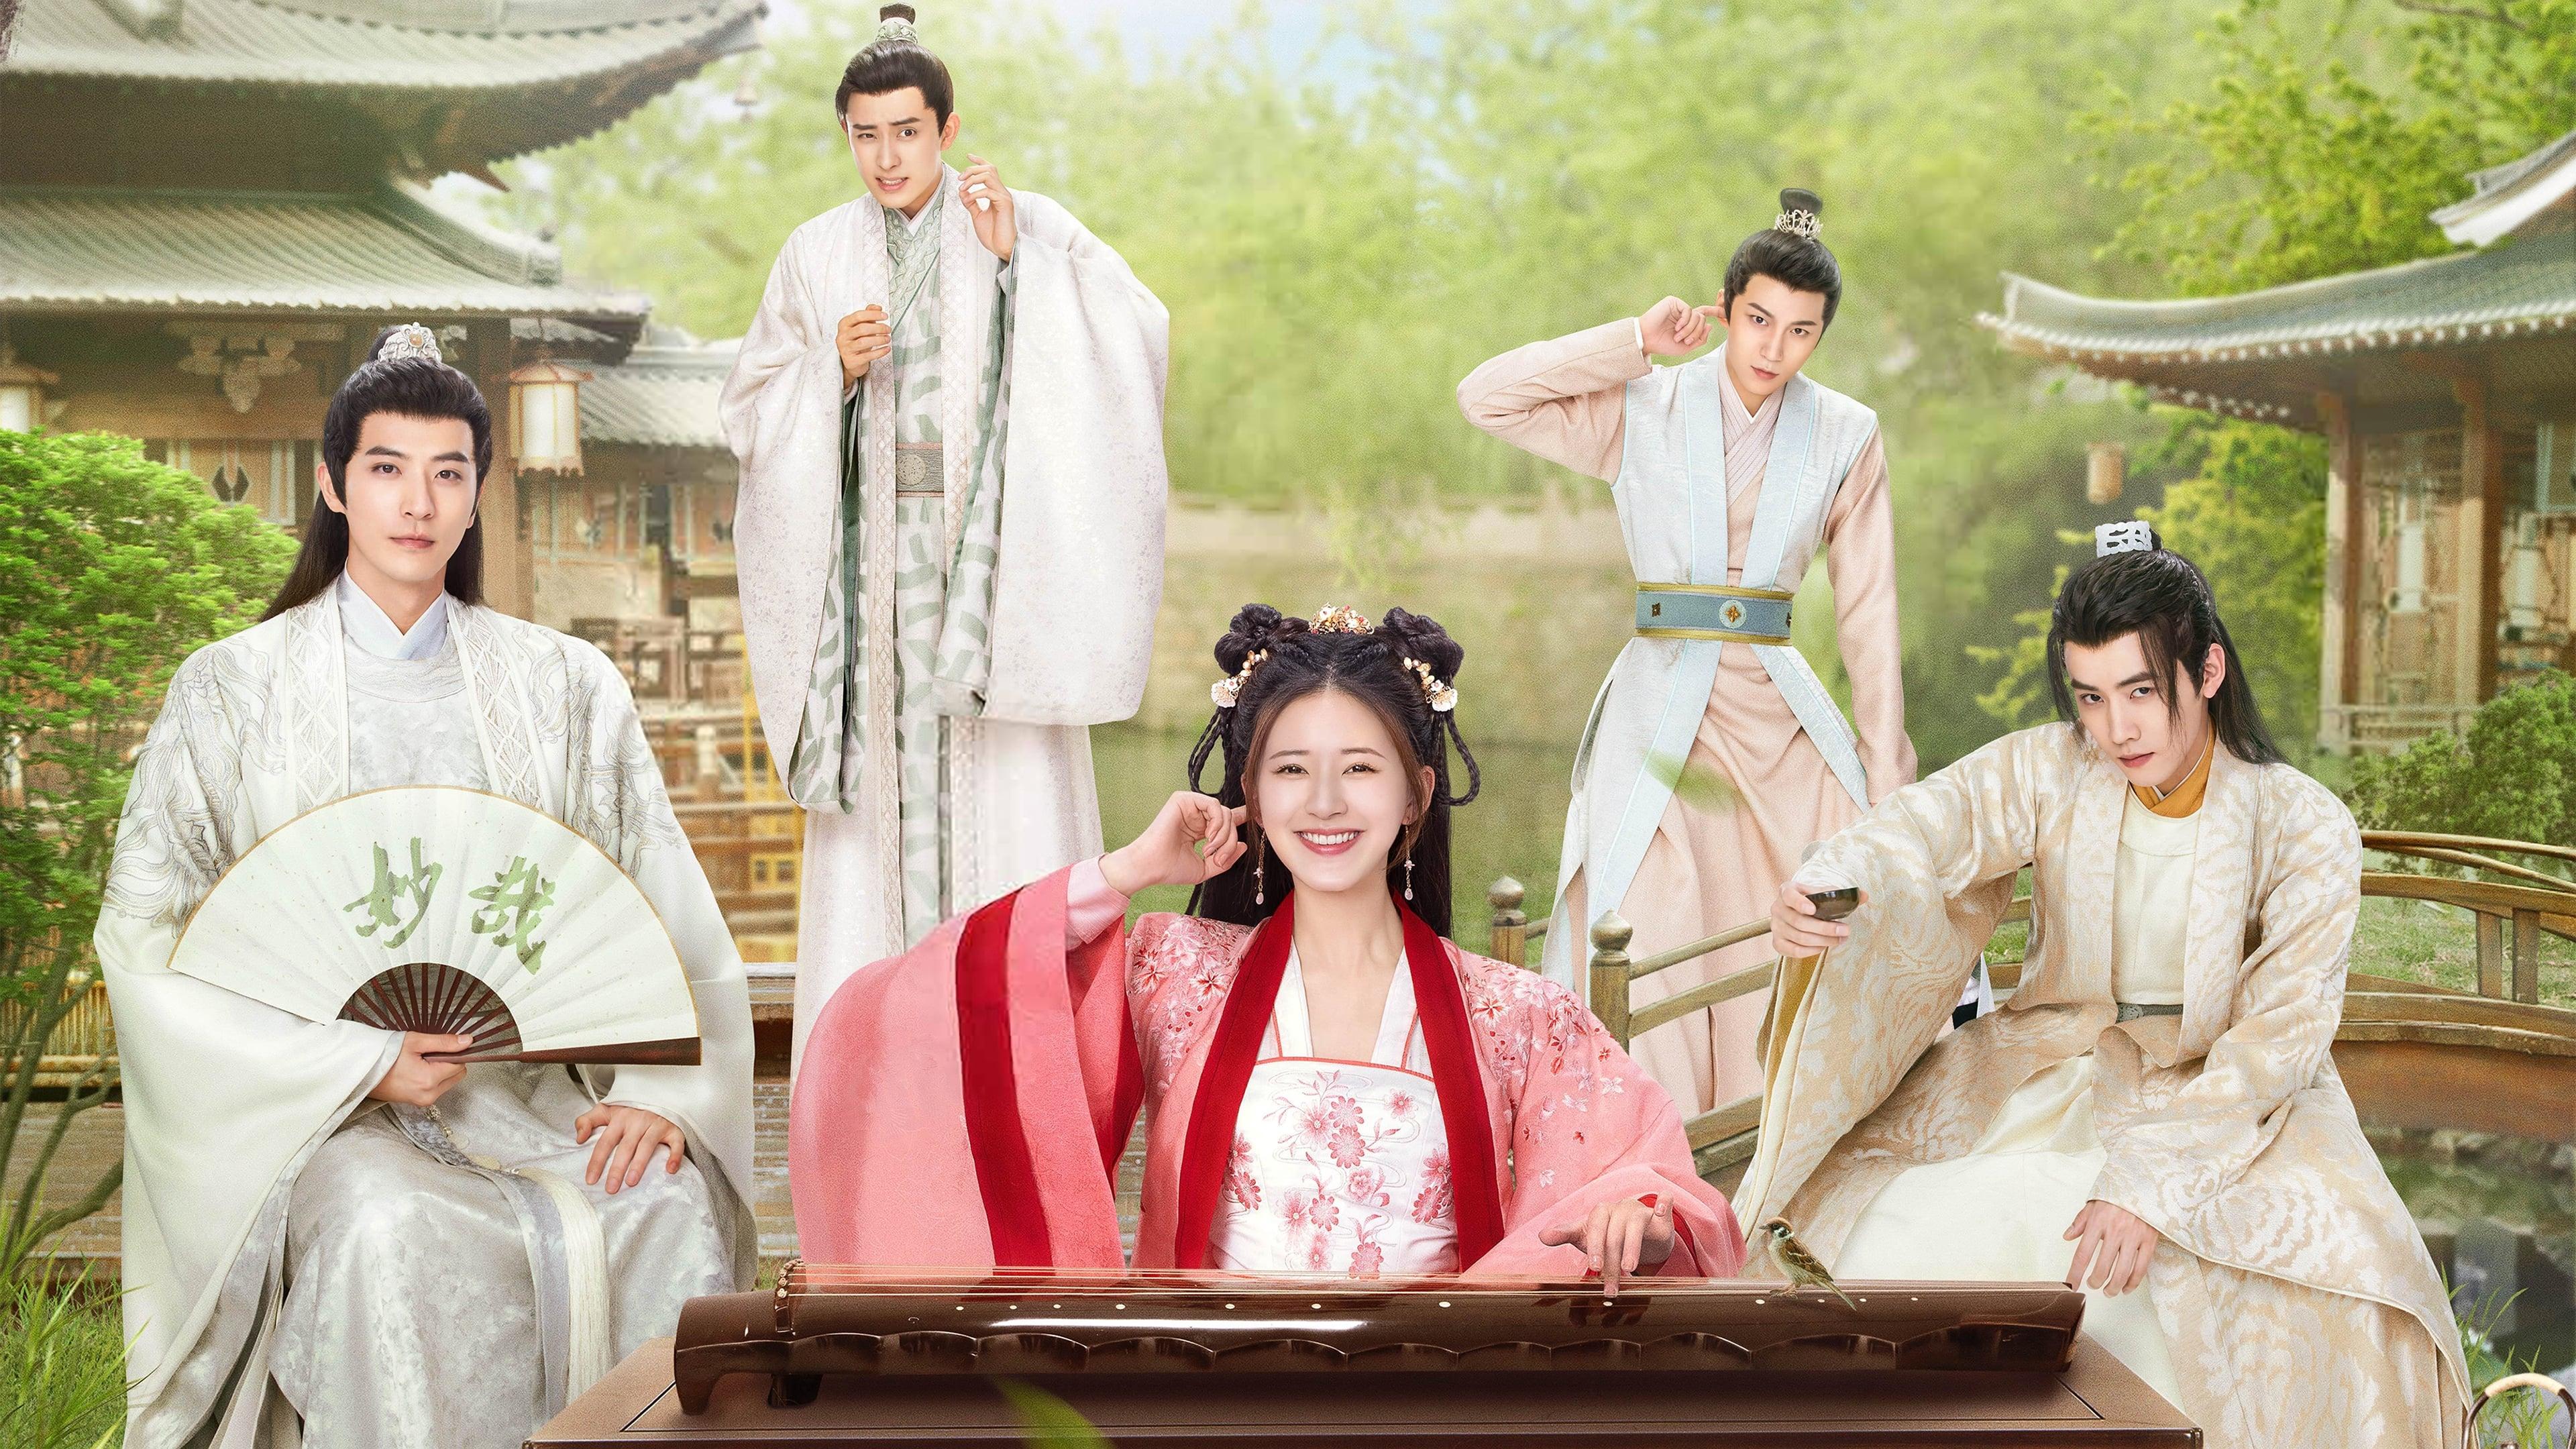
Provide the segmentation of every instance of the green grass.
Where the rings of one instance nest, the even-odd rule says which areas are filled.
[[[2477,963],[2474,919],[2468,912],[2435,904],[2388,898],[2364,899],[2351,957],[2351,970],[2473,993],[2477,991]],[[2576,1009],[2576,943],[2543,932],[2540,947],[2540,997],[2543,1004]],[[2512,947],[2508,929],[2506,949],[2508,974]]]
[[[15,1449],[102,1449],[122,1442],[125,1391],[122,1316],[116,1300],[84,1280],[51,1283],[38,1273],[24,1273],[0,1287],[0,1443]]]

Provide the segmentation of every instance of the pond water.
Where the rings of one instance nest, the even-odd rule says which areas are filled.
[[[2454,1292],[2454,1312],[2492,1337],[2494,1357],[2567,1379],[2576,1362],[2576,1146],[2464,1131],[2373,1131],[2372,1142]]]

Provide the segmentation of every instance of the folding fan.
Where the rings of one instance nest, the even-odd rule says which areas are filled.
[[[469,1034],[475,1045],[447,1060],[693,1065],[699,1058],[699,1027],[684,968],[651,903],[608,855],[560,822],[506,798],[455,787],[402,787],[358,793],[301,815],[260,840],[224,874],[184,928],[171,968],[313,1020],[348,1019],[391,1030]]]

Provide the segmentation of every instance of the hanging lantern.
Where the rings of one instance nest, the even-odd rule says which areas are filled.
[[[58,375],[19,361],[14,347],[0,341],[0,431],[31,432],[45,419],[44,388],[59,381]]]
[[[514,464],[519,469],[579,473],[583,471],[579,433],[579,384],[593,375],[550,359],[541,359],[509,374]]]
[[[2096,442],[2089,445],[2086,495],[2089,503],[2099,506],[2116,502],[2121,496],[2125,480],[2125,449],[2123,444],[2115,442]]]

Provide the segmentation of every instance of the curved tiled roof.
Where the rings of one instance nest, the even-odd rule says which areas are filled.
[[[739,339],[709,343],[663,344],[651,338],[615,366],[597,368],[580,389],[580,424],[583,443],[726,449],[718,412],[721,389],[739,348]]]
[[[2576,237],[2543,235],[2513,244],[2217,298],[2145,301],[2090,298],[2007,273],[2003,312],[1978,318],[2017,350],[2073,361],[2127,358],[2206,362],[2396,347],[2425,347],[2565,328],[2576,316]]]
[[[42,311],[198,309],[322,313],[548,316],[575,318],[628,337],[639,331],[649,306],[639,295],[565,281],[553,249],[488,230],[438,209],[408,190],[390,186],[372,195],[193,193],[70,188],[0,189],[0,307]]]
[[[453,91],[509,87],[607,76],[701,49],[725,30],[747,26],[764,9],[759,0],[654,0],[623,6],[592,1],[516,7],[528,23],[502,23],[396,24],[381,18],[407,9],[381,0],[303,0],[282,4],[253,0],[183,0],[174,23],[140,33],[97,0],[26,0],[11,54],[0,70],[14,74],[247,83],[355,89]],[[435,18],[440,10],[490,11],[478,0],[471,6],[427,4],[417,8]]]

